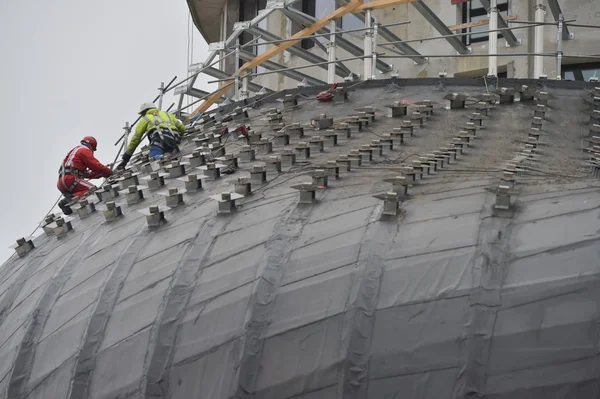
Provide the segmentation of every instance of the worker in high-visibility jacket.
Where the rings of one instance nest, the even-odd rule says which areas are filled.
[[[166,153],[176,152],[184,132],[185,128],[184,124],[176,118],[173,114],[158,110],[152,102],[142,103],[139,111],[141,118],[136,128],[136,131],[128,145],[122,157],[122,161],[118,166],[119,169],[123,169],[129,161],[137,147],[140,143],[145,135],[147,135],[150,143],[149,158],[157,158]]]
[[[92,179],[112,176],[112,170],[108,167],[103,165],[95,158],[93,153],[97,148],[97,142],[95,138],[91,136],[86,136],[81,140],[80,145],[73,148],[64,159],[59,170],[59,175],[57,187],[65,198],[59,202],[59,206],[66,215],[73,213],[67,205],[74,197],[79,197],[87,194],[94,184],[85,179]]]

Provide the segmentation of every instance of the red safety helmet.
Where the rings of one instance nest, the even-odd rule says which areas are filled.
[[[96,151],[97,147],[97,142],[95,138],[91,136],[86,136],[81,140],[81,144],[85,145],[93,151]]]

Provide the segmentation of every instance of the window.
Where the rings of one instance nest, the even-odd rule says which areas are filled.
[[[584,81],[589,82],[590,78],[595,76],[600,78],[600,63],[589,63],[585,64],[578,64],[562,65],[562,79],[566,80],[577,81]]]
[[[342,21],[341,25],[342,29],[347,30],[358,29],[363,28],[365,27],[365,23],[359,19],[356,15],[349,13],[342,17]]]
[[[338,7],[335,0],[303,0],[294,4],[292,7],[306,14],[319,19],[331,13]],[[303,39],[300,46],[304,49],[309,49],[315,46],[313,39]],[[295,23],[292,30],[292,34],[299,32],[305,26]],[[322,42],[327,41],[327,38],[316,38]]]
[[[258,15],[258,11],[266,8],[267,0],[243,0],[239,2],[239,21],[249,21],[253,19]],[[253,40],[253,35],[247,32],[243,32],[240,36],[240,44],[245,44]],[[258,54],[265,51],[265,46],[259,47],[247,47],[242,50]],[[257,26],[266,30],[267,19],[263,19]],[[242,60],[241,59],[238,68],[242,66],[246,61]]]
[[[481,21],[488,19],[488,10],[482,6],[480,0],[472,0],[462,4],[462,22],[464,23]],[[489,25],[485,25],[471,28],[463,29],[461,33],[472,33],[469,35],[463,36],[463,42],[467,45],[474,43],[488,41],[489,37],[489,33],[476,33],[479,32],[489,30]],[[508,14],[508,0],[497,0],[497,5],[500,15],[507,16]],[[498,37],[501,37],[501,33],[498,33]]]

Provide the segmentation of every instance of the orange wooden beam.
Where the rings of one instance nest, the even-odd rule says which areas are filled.
[[[452,31],[476,27],[488,25],[489,23],[489,19],[478,21],[466,23],[456,25],[448,26],[448,28]],[[516,20],[518,16],[511,15],[513,16],[503,16],[503,17],[505,21]]]
[[[352,12],[364,4],[364,0],[352,0],[351,2],[341,7],[295,34],[290,39],[298,39],[275,45],[263,53],[251,60],[247,62],[240,68],[236,74],[242,76],[247,72],[251,71],[255,67],[260,65],[276,55],[281,53],[292,46],[301,41],[303,37],[311,35],[323,28],[333,19],[338,19],[348,13]],[[214,92],[195,110],[189,115],[190,119],[207,110],[224,94],[229,90],[229,86],[221,88]],[[235,73],[230,79],[222,83],[225,85],[235,79]],[[416,1],[414,0],[395,0],[398,1]]]
[[[417,1],[415,0],[377,0],[371,2],[365,3],[361,6],[357,7],[353,13],[363,12],[368,9],[377,9],[390,7],[400,5],[407,4]]]

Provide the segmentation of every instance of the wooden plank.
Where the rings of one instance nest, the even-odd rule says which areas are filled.
[[[350,3],[337,9],[328,15],[322,18],[290,37],[290,39],[298,39],[278,44],[251,60],[247,62],[236,72],[242,76],[250,71],[255,67],[260,65],[276,55],[281,53],[292,46],[301,41],[303,37],[308,36],[327,26],[332,19],[337,19],[348,13],[353,11],[364,4],[364,0],[352,0]],[[222,87],[210,95],[197,109],[192,112],[188,118],[192,118],[205,111],[211,106],[223,95],[229,90],[229,87]],[[225,85],[235,79],[235,73],[230,79],[222,83]],[[407,0],[395,0],[398,1],[409,1]]]
[[[363,12],[368,9],[377,9],[390,7],[399,5],[408,4],[418,0],[377,0],[375,1],[365,3],[357,8],[353,13]]]
[[[455,31],[465,29],[482,26],[488,25],[489,23],[489,19],[479,21],[460,24],[456,25],[448,26],[448,27],[451,31]],[[518,16],[512,15],[510,16],[503,16],[503,17],[505,21],[516,20]]]

